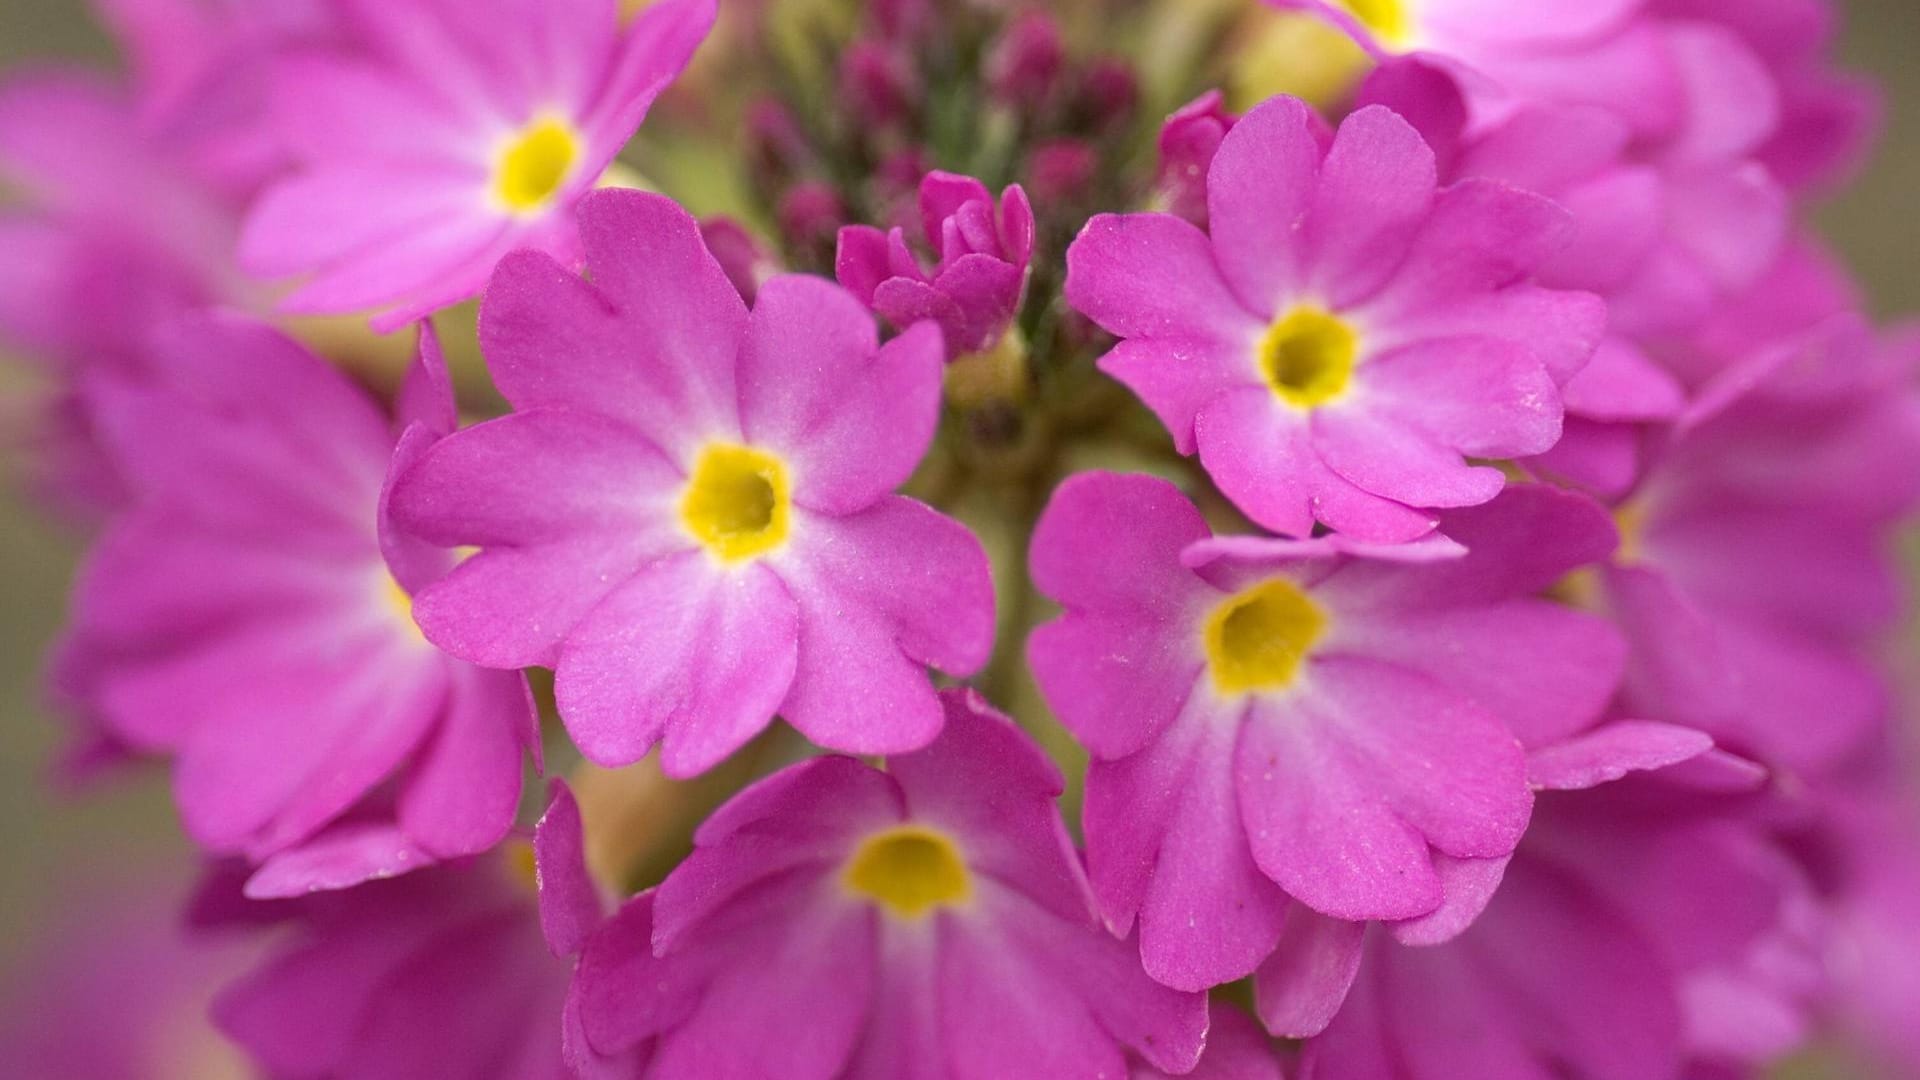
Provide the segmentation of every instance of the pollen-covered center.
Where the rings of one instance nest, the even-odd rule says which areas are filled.
[[[550,119],[531,125],[509,144],[499,159],[495,175],[495,192],[503,204],[517,212],[528,212],[544,207],[567,179],[580,154],[580,141],[574,130],[562,121]]]
[[[1287,687],[1295,678],[1301,664],[1325,630],[1327,615],[1293,581],[1277,578],[1239,592],[1220,604],[1206,621],[1205,644],[1209,668],[1217,690],[1228,694]]]
[[[879,903],[894,915],[912,920],[938,907],[960,905],[972,895],[970,874],[956,844],[942,832],[921,826],[903,825],[872,835],[862,842],[846,865],[842,881],[850,891]]]
[[[1412,37],[1413,23],[1408,0],[1337,0],[1338,4],[1363,24],[1377,37],[1390,44],[1404,44]]]
[[[1259,368],[1276,395],[1295,407],[1310,408],[1332,401],[1347,389],[1359,352],[1359,336],[1349,324],[1322,309],[1309,306],[1294,307],[1272,324],[1259,345]]]
[[[713,553],[728,562],[757,557],[779,546],[787,537],[790,519],[789,483],[785,463],[771,454],[748,447],[722,444],[708,447],[701,454],[686,487],[680,508],[686,529]]]

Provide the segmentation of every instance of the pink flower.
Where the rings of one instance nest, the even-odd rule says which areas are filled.
[[[1527,456],[1549,449],[1561,434],[1561,388],[1587,361],[1604,325],[1605,307],[1592,295],[1539,288],[1526,276],[1557,250],[1567,229],[1567,213],[1538,196],[1479,179],[1436,190],[1434,155],[1407,122],[1384,108],[1365,108],[1345,121],[1327,149],[1319,119],[1297,100],[1279,97],[1248,113],[1226,135],[1208,173],[1211,236],[1170,214],[1101,215],[1090,222],[1068,252],[1068,300],[1122,342],[1100,362],[1102,370],[1127,384],[1161,417],[1182,453],[1196,453],[1216,484],[1247,515],[1271,530],[1306,537],[1316,520],[1359,539],[1402,542],[1432,530],[1436,509],[1484,504],[1505,485],[1501,471],[1465,459]]]
[[[936,329],[920,325],[879,347],[872,318],[851,296],[821,279],[779,275],[762,284],[751,316],[685,211],[663,196],[604,191],[580,206],[591,284],[541,253],[518,253],[501,262],[482,306],[481,339],[495,383],[516,411],[444,439],[397,483],[393,505],[401,522],[430,541],[483,549],[419,598],[417,615],[430,638],[455,654],[491,667],[554,666],[559,712],[585,755],[602,764],[629,764],[661,742],[668,773],[691,776],[718,762],[779,714],[817,743],[852,752],[897,752],[925,745],[938,733],[942,716],[925,668],[966,676],[986,662],[993,635],[993,598],[984,551],[965,527],[893,491],[921,460],[939,417],[942,369]]]
[[[924,318],[936,321],[943,331],[948,358],[990,349],[1013,324],[1022,297],[1033,252],[1035,222],[1031,206],[1019,184],[1006,188],[997,204],[981,181],[937,170],[926,175],[919,188],[919,205],[925,239],[939,259],[931,273],[923,268],[900,227],[888,232],[856,224],[840,230],[835,265],[838,282],[892,324],[903,329]]]
[[[1340,919],[1409,919],[1432,913],[1446,899],[1451,860],[1501,858],[1518,842],[1532,804],[1521,743],[1546,744],[1587,726],[1614,691],[1623,655],[1617,636],[1599,619],[1532,596],[1571,569],[1604,556],[1614,540],[1602,513],[1585,499],[1536,486],[1517,488],[1490,505],[1445,516],[1446,538],[1381,548],[1335,537],[1301,541],[1212,536],[1196,510],[1167,482],[1094,472],[1065,482],[1036,527],[1030,566],[1038,589],[1067,610],[1031,637],[1027,654],[1048,704],[1091,753],[1085,819],[1091,877],[1107,923],[1122,932],[1137,922],[1147,971],[1169,985],[1196,990],[1246,976],[1295,922],[1286,898]]]
[[[91,7],[126,55],[142,129],[193,165],[204,180],[235,199],[247,199],[287,167],[286,150],[270,122],[268,100],[274,70],[284,54],[300,49],[348,47],[347,6],[330,0],[276,0],[272,3],[245,3],[232,0],[92,0]]]
[[[277,127],[303,168],[270,188],[252,209],[241,247],[242,263],[261,276],[305,278],[282,306],[293,312],[339,312],[381,307],[375,329],[390,329],[478,293],[496,260],[514,248],[532,247],[575,262],[579,247],[571,210],[635,131],[654,99],[682,69],[714,21],[714,0],[662,0],[621,30],[613,0],[522,4],[493,0],[477,5],[431,0],[417,4],[354,3],[349,25],[365,50],[346,54],[317,53],[280,59],[272,98]]]
[[[1177,993],[1146,978],[1130,945],[1108,934],[1093,913],[1083,873],[1055,805],[1063,780],[1054,766],[1011,722],[965,691],[947,691],[945,731],[923,751],[889,759],[885,772],[837,755],[795,765],[736,796],[700,828],[694,853],[656,890],[638,896],[588,940],[576,977],[585,1037],[598,1052],[616,1052],[657,1039],[652,1068],[661,1077],[1123,1076],[1127,1050],[1162,1070],[1184,1074],[1199,1058],[1208,1018],[1204,995]]]
[[[1652,0],[1650,10],[1676,19],[1699,20],[1731,29],[1765,66],[1778,93],[1778,120],[1773,133],[1756,155],[1779,182],[1797,194],[1819,194],[1842,184],[1862,163],[1881,126],[1881,95],[1872,81],[1843,73],[1832,66],[1841,6],[1822,0],[1774,0],[1764,3],[1721,3],[1714,0]]]
[[[413,624],[410,592],[444,572],[452,557],[394,533],[382,512],[383,484],[390,458],[404,463],[454,424],[452,393],[430,336],[402,397],[399,448],[382,411],[337,371],[265,326],[211,315],[181,322],[157,344],[153,380],[101,385],[98,419],[137,496],[89,556],[76,597],[67,664],[80,685],[70,686],[117,741],[138,751],[175,755],[174,789],[186,830],[203,846],[264,863],[247,887],[258,896],[340,886],[491,847],[510,829],[518,798],[523,754],[535,742],[533,705],[520,675],[473,668],[433,649]]]
[[[10,1076],[68,1080],[136,1080],[169,1076],[207,1078],[248,1076],[245,1056],[214,1029],[205,1012],[217,988],[244,967],[258,950],[231,935],[185,924],[180,909],[186,890],[179,869],[148,861],[144,854],[131,867],[116,862],[103,878],[38,883],[58,905],[10,945],[4,979],[0,981],[0,1058]]]
[[[1722,789],[1729,784],[1761,785],[1765,775],[1709,750],[1703,739],[1689,751],[1644,764],[1656,771],[1622,780],[1546,767],[1534,823],[1477,921],[1446,943],[1398,942],[1378,928],[1369,932],[1356,981],[1330,1025],[1305,1043],[1299,1071],[1305,1080],[1358,1077],[1392,1080],[1559,1075],[1623,1080],[1717,1074],[1717,1068],[1742,1076],[1805,1038],[1817,973],[1812,938],[1801,937],[1810,884],[1754,810],[1756,796]]]
[[[127,499],[126,483],[99,444],[85,385],[100,371],[126,377],[144,371],[146,336],[158,322],[212,303],[248,306],[253,302],[229,263],[237,227],[234,209],[204,185],[175,148],[147,133],[137,114],[138,102],[92,76],[69,71],[18,74],[0,86],[0,185],[14,195],[14,204],[0,211],[0,344],[39,367],[49,388],[29,418],[5,437],[10,449],[21,450],[29,488],[49,505],[73,519],[96,523]]]
[[[1897,622],[1900,608],[1899,569],[1892,556],[1893,524],[1920,502],[1920,397],[1912,389],[1920,336],[1880,340],[1855,316],[1841,315],[1777,340],[1707,384],[1619,512],[1627,534],[1616,560],[1601,573],[1603,605],[1627,634],[1632,650],[1622,698],[1628,709],[1701,728],[1732,749],[1793,773],[1825,772],[1874,742],[1888,712],[1888,692],[1870,650]]]
[[[246,918],[276,917],[286,924],[271,956],[222,992],[214,1004],[214,1021],[272,1076],[365,1080],[401,1076],[483,1080],[506,1076],[528,1080],[562,1080],[573,1075],[562,1058],[562,1019],[570,964],[549,952],[538,911],[531,853],[520,840],[485,856],[245,913]]]

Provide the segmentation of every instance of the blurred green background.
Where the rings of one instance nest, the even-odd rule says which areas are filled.
[[[78,543],[20,504],[11,491],[0,491],[0,823],[0,970],[34,942],[34,930],[90,877],[110,869],[173,861],[185,853],[161,777],[109,788],[80,801],[61,802],[46,792],[41,776],[57,735],[42,706],[37,672],[41,653],[59,626]],[[1818,223],[1862,277],[1877,315],[1891,319],[1920,313],[1920,224],[1920,4],[1920,0],[1850,0],[1842,52],[1845,65],[1880,78],[1887,90],[1885,143],[1856,186],[1817,213]],[[111,51],[79,0],[0,0],[0,72],[27,63],[61,59],[110,64]],[[1806,1076],[1846,1076],[1809,1064]],[[9,384],[0,372],[0,392]]]

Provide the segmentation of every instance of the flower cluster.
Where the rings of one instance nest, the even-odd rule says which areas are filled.
[[[1875,94],[1832,66],[1830,0],[1100,0],[1081,5],[955,0],[499,0],[232,5],[211,0],[100,0],[132,73],[21,72],[0,86],[0,337],[41,384],[18,442],[26,487],[89,544],[45,681],[69,733],[56,776],[81,788],[160,765],[204,868],[182,938],[128,937],[166,995],[126,994],[90,928],[16,1059],[49,1074],[160,1075],[171,1046],[216,1047],[172,999],[187,994],[258,1075],[319,1078],[1202,1077],[1217,1080],[1643,1080],[1752,1077],[1823,1036],[1918,1069],[1920,837],[1884,646],[1903,612],[1892,540],[1920,503],[1920,333],[1876,327],[1803,214],[1865,155]]]

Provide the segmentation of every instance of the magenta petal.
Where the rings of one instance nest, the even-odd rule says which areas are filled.
[[[871,316],[844,291],[798,274],[770,278],[760,289],[741,357],[741,408],[744,433],[752,443],[782,454],[794,463],[794,500],[808,509],[836,515],[861,511],[904,482],[918,465],[931,442],[939,418],[944,357],[939,334],[933,325],[915,325],[881,347],[877,345]]]
[[[1165,214],[1102,215],[1091,218],[1068,250],[1066,296],[1074,308],[1117,337],[1251,343],[1264,328],[1267,317],[1244,308],[1222,278],[1206,235],[1190,224]]]
[[[1443,310],[1454,300],[1515,284],[1563,246],[1571,223],[1566,211],[1547,199],[1490,180],[1470,179],[1443,190],[1404,264],[1382,292],[1368,302],[1365,309],[1397,322],[1402,317],[1418,319],[1424,310]]]
[[[619,546],[638,553],[659,553],[687,543],[670,517],[672,503],[685,479],[657,448],[628,429],[599,415],[568,410],[536,409],[495,418],[441,439],[395,483],[390,507],[403,528],[439,545],[530,546],[582,538],[583,534],[617,534]]]
[[[1713,748],[1713,740],[1701,731],[1664,723],[1628,720],[1609,723],[1558,744],[1534,750],[1529,756],[1529,781],[1536,787],[1558,790],[1580,790],[1616,780],[1634,771],[1663,769],[1698,757]]]
[[[1181,604],[1195,585],[1180,563],[1180,553],[1189,545],[1211,535],[1198,510],[1172,483],[1156,477],[1089,471],[1067,478],[1054,492],[1035,527],[1029,555],[1031,576],[1038,591],[1069,608],[1105,612],[1126,611],[1163,612]]]
[[[1337,919],[1392,919],[1422,916],[1439,905],[1443,896],[1428,847],[1459,856],[1490,857],[1509,853],[1523,831],[1531,809],[1520,746],[1492,717],[1440,685],[1379,662],[1330,657],[1315,662],[1312,673],[1313,698],[1301,697],[1287,707],[1255,704],[1237,747],[1235,774],[1240,805],[1260,868],[1297,899]]]
[[[400,825],[414,841],[443,859],[488,850],[504,838],[512,826],[520,798],[524,732],[538,723],[536,709],[524,675],[453,664],[446,706],[436,732],[421,751],[403,785],[397,805]]]
[[[279,899],[355,886],[371,880],[388,878],[433,864],[434,856],[419,847],[397,826],[380,823],[353,823],[336,826],[295,847],[266,858],[246,881],[244,894],[251,900]]]
[[[1266,386],[1252,386],[1215,397],[1200,413],[1195,424],[1197,446],[1203,465],[1224,494],[1260,525],[1285,535],[1305,537],[1312,533],[1319,485],[1345,484],[1326,470],[1313,450],[1306,421],[1285,411]]]
[[[1287,299],[1300,293],[1309,262],[1300,227],[1310,207],[1321,166],[1323,123],[1301,100],[1278,96],[1247,112],[1227,133],[1209,168],[1208,211],[1212,247],[1220,270],[1246,309],[1266,318],[1278,313]]]
[[[1182,1074],[1194,1080],[1283,1080],[1280,1058],[1259,1026],[1240,1009],[1223,1004],[1211,1009],[1205,1052],[1199,1064],[1192,1072]]]
[[[1306,243],[1310,245],[1311,275],[1315,286],[1334,309],[1344,308],[1370,296],[1396,269],[1431,207],[1438,182],[1434,153],[1409,123],[1384,106],[1367,106],[1342,121],[1321,168],[1306,221]],[[1226,237],[1216,237],[1216,246],[1230,242]]]
[[[560,645],[570,630],[610,591],[610,585],[630,578],[649,553],[606,544],[604,536],[589,536],[572,541],[525,549],[494,548],[468,558],[445,578],[415,596],[414,615],[432,642],[453,655],[483,666],[506,669],[557,665]]]
[[[1609,622],[1593,615],[1541,600],[1524,597],[1482,607],[1382,611],[1362,622],[1356,618],[1353,632],[1367,654],[1425,674],[1465,694],[1495,714],[1529,748],[1552,744],[1593,721],[1616,692],[1625,663],[1625,644]]]
[[[1012,1076],[1032,1064],[1068,1075],[1103,1075],[1123,1068],[1116,1041],[1163,1070],[1186,1071],[1198,1060],[1207,1019],[1205,995],[1173,991],[1149,979],[1141,969],[1133,943],[1078,924],[1065,924],[1017,896],[1007,896],[994,911],[997,934],[955,933],[943,943],[940,973],[946,985],[941,1015],[954,1036],[951,1044],[961,1075]]]
[[[583,827],[578,804],[565,782],[555,780],[547,810],[535,827],[533,840],[538,876],[540,917],[543,935],[554,956],[561,957],[579,954],[605,917],[603,902],[586,866]]]
[[[968,529],[914,501],[891,495],[861,514],[841,519],[813,519],[805,522],[791,561],[778,569],[800,611],[798,666],[780,713],[791,723],[822,745],[857,753],[896,753],[923,747],[940,729],[940,711],[925,669],[929,665],[962,677],[980,668],[992,647],[994,602],[985,554]]]
[[[717,20],[717,0],[670,0],[649,5],[628,25],[601,86],[596,109],[584,121],[589,136],[600,145],[617,148],[625,144],[639,126],[656,98],[682,72]],[[555,43],[556,55],[577,62],[575,58],[593,53],[571,53],[572,46]],[[584,18],[606,17],[597,4],[580,13]],[[544,11],[554,5],[536,5],[536,10]]]
[[[561,718],[586,757],[612,767],[635,762],[657,742],[663,743],[662,765],[670,776],[691,776],[710,768],[765,727],[793,681],[799,622],[794,602],[776,576],[759,565],[731,571],[715,566],[704,551],[691,551],[657,561],[608,594],[566,637],[556,669],[556,696]]]
[[[1522,344],[1491,338],[1464,337],[1431,341],[1394,351],[1369,363],[1365,374],[1367,395],[1380,399],[1375,410],[1461,456],[1496,459],[1526,456],[1548,450],[1561,436],[1562,413],[1557,386],[1531,350]],[[1419,505],[1446,505],[1436,502],[1423,502]]]
[[[1298,903],[1288,908],[1282,934],[1272,954],[1262,963],[1254,979],[1258,1014],[1267,1031],[1281,1038],[1305,1038],[1319,1034],[1339,1011],[1359,969],[1368,924],[1327,918]]]
[[[649,890],[630,899],[592,934],[580,955],[573,982],[582,1034],[590,1049],[601,1054],[624,1053],[682,1021],[697,1001],[699,968],[672,960],[656,958],[652,944],[654,893]]]
[[[1457,451],[1442,445],[1432,437],[1378,411],[1359,408],[1317,410],[1311,418],[1313,449],[1329,469],[1364,492],[1404,504],[1426,507],[1476,506],[1492,499],[1505,485],[1504,475],[1494,466],[1469,466]]]
[[[402,762],[427,735],[444,702],[446,684],[440,657],[426,654],[427,663],[410,670],[362,643],[339,668],[314,668],[289,657],[261,656],[256,679],[204,703],[208,711],[181,749],[173,785],[185,827],[204,845],[231,850],[245,845],[266,850],[303,839],[354,804]],[[288,730],[301,731],[301,739],[289,741],[279,735]],[[276,725],[261,725],[261,715],[276,715]]]
[[[889,243],[886,232],[867,225],[850,225],[842,228],[837,235],[835,276],[838,283],[864,305],[873,306],[878,286],[894,275],[889,258]]]
[[[786,899],[787,907],[779,912],[778,933],[739,931],[752,935],[753,961],[722,966],[701,991],[691,1016],[663,1039],[653,1065],[664,1076],[776,1076],[825,1080],[840,1074],[855,1045],[870,1007],[878,949],[869,911],[847,904],[835,893],[812,889]],[[794,986],[810,987],[805,1008],[794,1008]]]
[[[1253,342],[1194,338],[1137,338],[1121,341],[1098,361],[1100,370],[1128,387],[1156,414],[1173,437],[1177,451],[1189,455],[1197,452],[1195,421],[1204,407],[1218,396],[1243,387],[1261,388],[1254,364]]]
[[[1425,947],[1443,944],[1462,933],[1481,915],[1496,893],[1512,856],[1461,859],[1437,853],[1434,858],[1434,867],[1441,880],[1444,898],[1441,906],[1424,916],[1392,923],[1391,929],[1394,939],[1404,945]]]
[[[524,252],[501,260],[482,306],[481,337],[489,368],[503,395],[519,410],[548,404],[604,413],[625,421],[658,444],[677,452],[687,440],[739,430],[734,364],[748,322],[744,303],[702,241],[696,220],[669,199],[626,189],[596,192],[582,201],[578,214],[592,285],[548,257]]]
[[[1142,962],[1156,980],[1179,989],[1203,989],[1247,976],[1271,950],[1280,933],[1288,901],[1254,863],[1233,795],[1232,716],[1191,704],[1179,722],[1146,749],[1116,762],[1095,761],[1088,770],[1084,822],[1091,878],[1106,921],[1118,933],[1138,920]]]
[[[1196,644],[1183,650],[1158,621],[1071,612],[1032,631],[1026,652],[1034,677],[1056,715],[1082,745],[1097,758],[1113,760],[1138,751],[1172,724],[1204,675],[1204,662]]]

